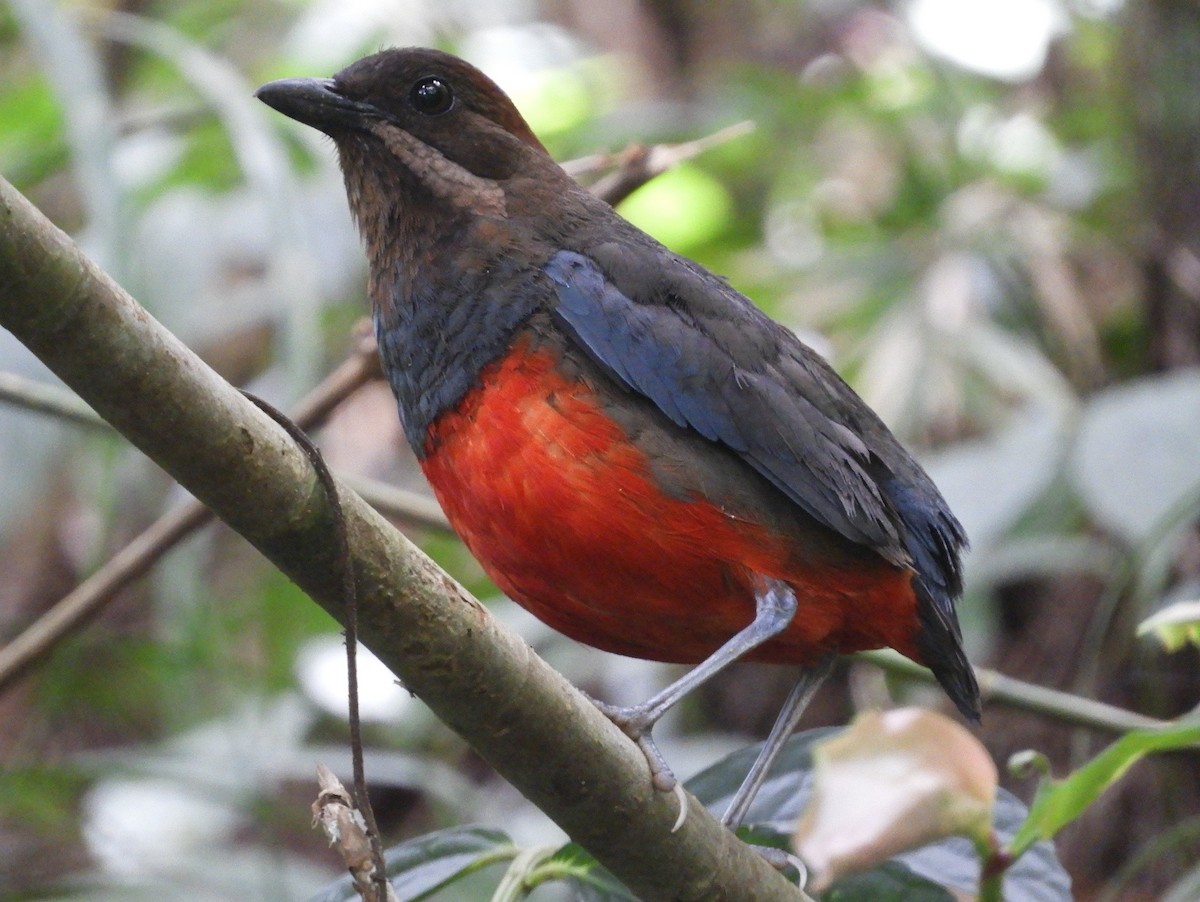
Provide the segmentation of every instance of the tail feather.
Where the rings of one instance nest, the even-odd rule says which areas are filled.
[[[919,626],[915,643],[925,665],[929,667],[950,698],[967,719],[976,723],[980,721],[979,687],[972,667],[964,651],[955,605],[963,590],[961,554],[968,544],[965,532],[931,482],[925,477],[919,482],[921,492],[893,481],[888,483],[889,494],[906,525],[905,546],[915,571],[913,582],[916,595]]]
[[[917,594],[920,628],[916,638],[916,645],[923,659],[947,694],[966,719],[978,724],[981,718],[979,686],[973,668],[967,658],[962,645],[961,633],[955,616],[945,616],[946,607],[953,611],[953,602],[949,599],[932,597],[923,579],[919,577],[913,581]]]

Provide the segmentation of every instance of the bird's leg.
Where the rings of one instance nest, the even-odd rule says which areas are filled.
[[[828,677],[836,656],[830,653],[814,667],[803,672],[787,698],[759,754],[721,819],[721,823],[733,831],[740,826],[750,806],[775,762],[822,682]]]
[[[647,759],[655,787],[664,792],[675,789],[676,781],[651,736],[652,727],[671,707],[736,660],[780,633],[791,623],[797,608],[795,593],[787,584],[775,579],[762,577],[755,593],[756,609],[754,621],[735,635],[705,660],[675,682],[640,705],[625,708],[598,703],[599,708],[640,747]]]

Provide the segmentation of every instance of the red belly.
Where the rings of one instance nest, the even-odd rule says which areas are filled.
[[[685,500],[665,495],[656,485],[646,455],[599,409],[588,385],[562,377],[550,352],[526,353],[521,347],[483,371],[480,386],[430,427],[423,469],[455,530],[501,589],[547,623],[578,641],[619,654],[678,663],[698,663],[754,618],[754,573],[781,579],[795,588],[800,607],[789,630],[748,657],[752,660],[811,665],[829,651],[846,652],[889,645],[916,659],[912,641],[917,625],[909,572],[878,558],[863,566],[813,567],[811,556],[798,554],[796,537],[773,534],[762,526],[733,517],[705,499]]]

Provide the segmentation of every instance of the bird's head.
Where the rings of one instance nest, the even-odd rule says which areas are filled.
[[[412,217],[412,207],[439,207],[471,214],[503,217],[508,213],[504,182],[521,175],[531,178],[557,168],[509,98],[484,73],[455,57],[429,48],[388,49],[355,62],[330,79],[295,78],[269,82],[256,92],[261,100],[279,112],[328,134],[337,145],[352,208],[370,244],[376,227]]]

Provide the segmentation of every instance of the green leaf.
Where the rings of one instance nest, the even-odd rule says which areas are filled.
[[[34,76],[21,83],[8,83],[0,94],[0,160],[4,161],[6,178],[22,189],[49,177],[54,170],[65,163],[66,149],[62,136],[62,115],[52,89],[42,76]]]
[[[508,835],[502,831],[476,826],[460,826],[430,833],[390,848],[385,853],[386,869],[393,888],[400,902],[417,902],[449,884],[490,864],[514,858],[519,852]],[[349,875],[345,875],[314,896],[311,902],[350,902],[359,898],[353,887]]]
[[[928,469],[977,548],[989,547],[1004,537],[1058,476],[1065,444],[1065,414],[1047,405],[1017,414],[986,439],[958,443],[930,461]]]
[[[1176,652],[1189,643],[1200,648],[1200,600],[1178,602],[1168,605],[1140,623],[1137,629],[1137,636],[1153,634],[1168,652]]]
[[[1039,788],[1027,818],[1009,844],[1010,853],[1019,857],[1035,842],[1053,837],[1057,832],[1076,818],[1135,763],[1147,753],[1200,745],[1200,722],[1191,720],[1160,729],[1135,731],[1125,735],[1064,780],[1047,780]]]
[[[609,872],[599,864],[592,855],[576,843],[569,843],[561,848],[546,864],[560,864],[568,873],[564,880],[573,889],[576,899],[582,902],[638,902],[637,898]]]
[[[512,861],[495,888],[490,902],[521,902],[541,883],[559,879],[563,876],[557,867],[553,865],[545,866],[557,853],[553,847],[545,846],[536,846],[523,849]]]
[[[814,744],[841,731],[833,727],[802,732],[790,740],[746,816],[749,829],[738,834],[759,844],[786,847],[811,793],[813,784],[811,749]],[[977,894],[980,863],[971,841],[956,836],[898,856],[882,867],[899,867],[925,881],[967,894]],[[1071,902],[1070,878],[1056,858],[1052,845],[1040,842],[1005,872],[1004,893],[1005,902]],[[724,811],[759,750],[759,744],[731,754],[687,782],[687,788],[719,817]],[[994,812],[994,825],[1001,844],[1012,837],[1026,818],[1029,810],[1013,795],[1000,788]],[[876,875],[880,867],[866,873]]]

